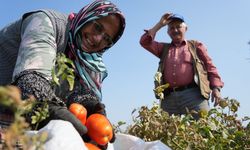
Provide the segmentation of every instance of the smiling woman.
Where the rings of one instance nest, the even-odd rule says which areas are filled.
[[[119,9],[111,2],[104,0],[97,0],[92,3],[82,8],[79,12],[68,15],[52,10],[44,9],[25,13],[22,18],[0,30],[0,73],[0,85],[7,85],[12,84],[17,86],[21,89],[22,95],[22,99],[26,99],[32,94],[38,102],[43,102],[47,101],[49,106],[49,117],[41,123],[41,127],[47,124],[50,120],[57,119],[65,120],[72,123],[81,136],[85,135],[87,131],[85,126],[73,115],[69,112],[65,104],[69,97],[76,98],[80,101],[85,95],[90,93],[95,96],[98,102],[94,103],[100,105],[102,99],[101,84],[107,75],[107,71],[102,59],[102,54],[108,49],[116,43],[123,33],[125,26],[125,19]],[[69,69],[74,71],[76,76],[73,91],[69,91],[68,85],[64,83],[57,87],[52,86],[52,70],[56,65],[55,59],[60,53],[64,53],[68,58],[72,60],[74,64]],[[8,126],[12,118],[12,112],[0,106],[0,115],[3,114],[10,117],[0,121],[0,128],[3,124]],[[31,121],[32,112],[26,116],[27,121]],[[94,108],[95,105],[88,105]]]

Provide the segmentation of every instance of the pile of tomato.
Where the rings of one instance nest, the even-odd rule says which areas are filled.
[[[88,131],[87,133],[90,138],[95,142],[100,145],[105,145],[112,139],[113,135],[113,131],[112,126],[109,121],[104,115],[98,114],[91,114],[87,119],[87,111],[85,107],[80,104],[76,103],[72,103],[69,108],[69,111],[75,115],[81,122],[81,123],[87,127]],[[100,150],[98,147],[91,143],[85,143],[86,147],[88,147],[89,150]]]

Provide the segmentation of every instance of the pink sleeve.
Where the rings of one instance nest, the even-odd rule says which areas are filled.
[[[217,69],[213,63],[212,64],[212,60],[209,56],[206,48],[202,43],[198,42],[196,46],[197,48],[197,54],[199,57],[203,62],[208,73],[208,78],[210,82],[210,86],[211,88],[218,87],[223,87],[224,85],[224,84],[221,79],[218,73]]]
[[[162,51],[163,47],[163,43],[160,43],[156,41],[154,41],[154,37],[153,37],[149,34],[148,33],[146,29],[145,32],[141,37],[140,42],[141,46],[153,54],[158,57],[160,57],[160,55]]]

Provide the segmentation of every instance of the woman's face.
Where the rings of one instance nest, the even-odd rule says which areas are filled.
[[[82,49],[86,52],[91,53],[100,51],[107,47],[109,47],[113,45],[113,40],[118,33],[118,32],[120,28],[120,20],[118,16],[114,15],[109,15],[107,16],[106,16],[96,20],[88,22],[81,30],[82,43],[81,44]]]

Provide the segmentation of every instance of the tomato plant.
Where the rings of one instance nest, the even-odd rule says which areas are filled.
[[[82,123],[84,126],[86,122],[87,111],[85,107],[80,104],[76,103],[72,103],[69,108],[69,111],[75,115]]]
[[[88,133],[89,137],[97,143],[101,145],[105,145],[112,139],[113,135],[113,131],[112,126],[109,121],[104,115],[98,114],[93,114],[88,117],[86,122],[86,126],[88,130]]]
[[[211,108],[208,112],[206,111],[195,112],[200,114],[201,118],[198,120],[194,120],[190,111],[190,114],[178,116],[174,115],[170,115],[166,112],[161,109],[159,104],[155,103],[152,108],[148,108],[147,106],[143,106],[135,112],[136,116],[133,117],[133,123],[128,126],[126,133],[140,138],[146,141],[151,141],[160,140],[172,149],[175,150],[191,149],[194,150],[206,149],[211,150],[243,150],[250,149],[250,117],[244,117],[241,121],[238,117],[236,113],[240,104],[237,100],[233,99],[226,98],[220,101],[219,105],[215,108]],[[248,123],[245,127],[242,123],[247,121]],[[120,125],[124,125],[121,122]]]
[[[88,149],[89,150],[102,150],[99,148],[95,145],[91,143],[85,143],[85,145]]]

